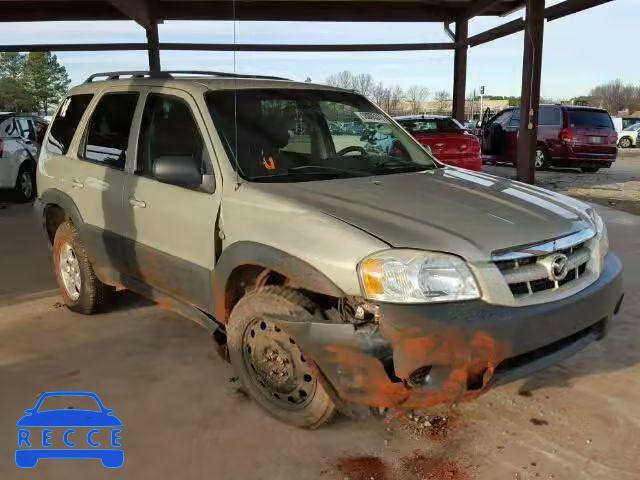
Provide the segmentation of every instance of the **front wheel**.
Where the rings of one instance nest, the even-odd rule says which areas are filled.
[[[630,138],[628,137],[623,137],[619,142],[619,146],[622,148],[629,148],[632,146],[632,142]]]
[[[269,318],[268,314],[289,316],[293,320],[311,320],[312,316],[307,309],[310,305],[309,300],[297,291],[282,287],[268,286],[245,295],[234,307],[227,326],[227,344],[232,365],[244,386],[255,400],[272,416],[284,422],[298,427],[314,429],[329,421],[336,413],[336,406],[323,386],[317,372],[293,339]]]

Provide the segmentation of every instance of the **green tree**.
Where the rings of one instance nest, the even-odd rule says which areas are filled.
[[[68,74],[65,67],[59,63],[57,57],[49,52],[30,52],[28,55],[24,64],[23,77],[26,89],[34,98],[38,110],[42,111],[46,114],[50,106],[56,104],[68,88],[70,81]]]
[[[34,98],[26,89],[21,81],[14,78],[0,78],[0,111],[6,111],[29,112],[34,111],[36,107]]]
[[[0,78],[8,78],[16,80],[21,78],[26,58],[26,54],[16,53],[0,53]]]

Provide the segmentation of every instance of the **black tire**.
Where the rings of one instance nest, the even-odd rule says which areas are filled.
[[[231,362],[243,385],[255,400],[272,416],[281,421],[302,428],[315,429],[328,422],[336,414],[336,406],[324,387],[321,379],[317,378],[317,370],[307,363],[303,353],[293,339],[262,316],[266,313],[288,315],[294,318],[313,318],[307,309],[313,306],[309,299],[296,291],[285,287],[268,286],[248,293],[233,307],[227,328],[227,343]],[[276,355],[275,362],[279,362],[273,367],[274,359],[272,355]],[[272,370],[279,367],[280,371]]]
[[[631,138],[627,137],[624,137],[619,140],[619,146],[622,148],[629,148],[632,146],[632,142]]]
[[[53,256],[54,272],[59,289],[66,305],[70,310],[87,315],[108,310],[113,298],[114,287],[104,284],[98,279],[88,258],[86,249],[80,240],[77,232],[71,222],[67,221],[60,225],[55,234],[53,246]],[[77,270],[80,280],[79,289],[78,287],[72,295],[70,287],[66,286],[61,267],[61,255],[69,246],[77,262]]]
[[[536,170],[548,170],[550,165],[549,160],[549,155],[547,149],[543,146],[539,145],[536,147],[536,151],[534,159],[534,165]]]
[[[36,188],[35,173],[34,169],[31,165],[23,163],[20,168],[16,179],[16,183],[14,189],[14,193],[17,201],[24,203],[32,201],[36,194]]]
[[[598,167],[581,167],[581,171],[584,173],[594,173],[598,172],[600,168]]]

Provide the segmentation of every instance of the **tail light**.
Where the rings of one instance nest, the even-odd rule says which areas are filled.
[[[473,140],[475,141],[470,142],[471,146],[471,153],[475,154],[479,154],[481,150],[481,146],[480,142],[476,139]]]
[[[561,130],[560,134],[560,138],[561,142],[570,145],[572,144],[574,139],[572,130],[568,128],[565,128]]]

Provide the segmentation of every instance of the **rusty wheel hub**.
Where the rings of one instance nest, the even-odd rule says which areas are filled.
[[[250,323],[245,331],[243,355],[247,369],[254,383],[260,390],[262,394],[272,402],[290,409],[303,407],[312,399],[316,388],[316,379],[310,366],[307,362],[294,340],[278,327],[269,321],[259,318]]]

